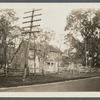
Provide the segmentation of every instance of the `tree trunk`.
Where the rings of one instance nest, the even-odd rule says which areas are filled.
[[[3,41],[2,39],[4,50],[4,60],[5,64],[4,62],[5,68],[5,75],[7,78],[7,67],[6,69],[7,65],[7,55],[6,54],[7,50],[7,46],[6,41],[7,36],[6,33],[7,35],[6,30],[3,30],[4,34],[3,35]]]

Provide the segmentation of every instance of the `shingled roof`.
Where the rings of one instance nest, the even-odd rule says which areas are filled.
[[[62,51],[57,47],[52,45],[46,45],[46,50],[50,52],[57,52],[57,53]],[[40,50],[40,52],[43,48],[44,47],[40,44],[35,43],[37,44],[35,44],[35,48],[36,50]],[[30,50],[34,50],[34,44],[32,43],[31,42],[30,49]]]

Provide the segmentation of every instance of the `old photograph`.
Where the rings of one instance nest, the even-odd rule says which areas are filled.
[[[95,92],[100,91],[100,3],[0,3],[0,92]]]

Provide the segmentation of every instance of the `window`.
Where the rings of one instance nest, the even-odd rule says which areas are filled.
[[[48,66],[50,66],[50,63],[48,63]]]

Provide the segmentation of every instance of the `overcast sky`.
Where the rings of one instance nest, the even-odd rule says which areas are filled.
[[[26,11],[29,11],[33,9],[33,8],[38,9],[42,8],[42,11],[37,12],[40,13],[42,13],[42,16],[40,18],[42,19],[41,22],[36,23],[39,24],[40,24],[42,28],[47,28],[56,32],[56,34],[61,34],[65,34],[67,32],[64,32],[64,28],[66,24],[66,17],[72,9],[84,8],[85,9],[89,8],[93,8],[97,9],[100,8],[100,3],[4,3],[6,4],[2,3],[0,5],[1,10],[3,8],[12,8],[16,11],[16,15],[20,18],[18,22],[16,23],[21,26],[22,26],[23,17],[28,15],[24,15],[25,10]],[[62,36],[60,35],[61,36],[56,38],[60,38]]]
[[[5,3],[7,4],[1,3],[0,6],[0,8],[14,8],[14,10],[15,10],[18,17],[20,17],[20,19],[18,23],[20,25],[21,25],[23,16],[24,16],[24,12],[30,10],[34,8],[37,9],[42,8],[42,11],[37,12],[40,13],[42,13],[41,20],[42,18],[41,22],[39,22],[41,26],[41,27],[45,28],[44,27],[50,28],[50,30],[52,30],[56,32],[58,34],[66,33],[64,32],[64,28],[66,24],[66,17],[71,10],[74,9],[83,8],[87,9],[85,8],[99,8],[100,6],[100,4],[98,3]]]

